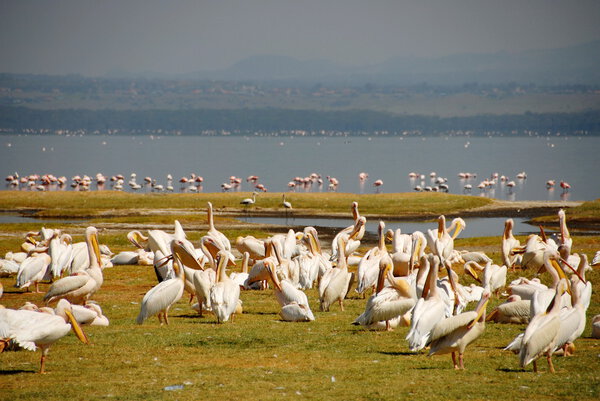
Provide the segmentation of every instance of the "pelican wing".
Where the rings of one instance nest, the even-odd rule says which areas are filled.
[[[137,319],[137,323],[140,324],[149,317],[154,315],[168,308],[180,299],[183,293],[184,286],[182,280],[178,278],[174,278],[159,283],[146,293],[142,301],[141,309]]]
[[[466,326],[473,321],[477,317],[477,313],[474,311],[468,311],[470,312],[465,312],[458,315],[452,316],[445,319],[436,324],[431,332],[430,341],[434,341],[446,336],[460,328]]]
[[[50,300],[56,297],[59,297],[71,292],[78,290],[85,286],[91,278],[87,273],[77,273],[79,274],[68,276],[58,280],[52,284],[47,292],[44,297],[44,301],[48,302]]]

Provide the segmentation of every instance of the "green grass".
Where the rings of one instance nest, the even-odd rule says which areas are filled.
[[[566,212],[567,224],[574,224],[574,223],[586,225],[598,225],[600,221],[600,199],[585,202],[579,206],[570,209]],[[543,223],[549,225],[558,225],[558,220],[555,214],[550,216],[543,216],[532,219],[533,222],[538,223]]]

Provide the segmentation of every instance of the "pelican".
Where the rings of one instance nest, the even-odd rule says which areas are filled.
[[[586,312],[591,302],[592,288],[592,283],[589,281],[585,282],[585,273],[588,267],[589,267],[587,255],[583,253],[580,258],[580,262],[577,270],[578,274],[573,274],[570,278],[571,286],[574,290],[576,287],[582,304]]]
[[[321,278],[319,283],[320,307],[322,311],[328,311],[331,304],[336,301],[339,303],[341,311],[344,311],[343,301],[348,291],[354,280],[354,274],[349,272],[348,271],[347,261],[345,253],[345,247],[344,238],[339,239],[338,249],[339,253],[337,266],[328,270]]]
[[[520,242],[513,235],[512,231],[514,224],[513,219],[507,219],[505,222],[505,228],[503,233],[502,242],[501,254],[502,256],[503,264],[514,271],[515,265],[519,265],[521,261],[521,255],[513,253],[513,250],[520,248]]]
[[[73,316],[71,306],[67,300],[61,300],[58,304],[54,314],[42,313],[36,311],[4,309],[0,309],[0,344],[0,348],[4,348],[2,344],[6,344],[10,339],[14,340],[19,346],[27,350],[34,351],[38,346],[41,350],[40,373],[45,373],[45,362],[50,348],[54,343],[67,334],[70,330],[74,331],[79,340],[87,344],[89,341]]]
[[[565,274],[556,260],[559,256],[557,251],[549,249],[544,252],[544,266],[552,278],[552,287],[547,289],[541,289],[536,291],[532,297],[530,315],[532,318],[536,315],[546,310],[548,306],[552,301],[554,299],[556,290],[555,289],[561,279],[566,279]],[[563,307],[571,304],[569,294],[567,294],[563,297],[560,297],[559,302]]]
[[[426,284],[423,290],[422,296],[415,305],[412,311],[410,329],[406,337],[411,351],[417,351],[423,349],[429,341],[431,332],[437,323],[443,319],[445,312],[445,304],[437,286],[437,278],[440,261],[438,257],[432,256],[431,266],[429,270]]]
[[[303,322],[314,321],[314,316],[312,312],[309,307],[303,304],[300,304],[294,301],[282,307],[280,313],[281,318],[285,321],[296,322]]]
[[[557,287],[555,296],[552,302],[546,311],[533,317],[527,327],[523,336],[519,353],[520,367],[525,368],[528,364],[533,362],[534,370],[537,374],[537,359],[545,354],[551,374],[555,372],[552,362],[552,355],[558,336],[560,328],[560,298],[566,290],[567,286],[566,280],[561,280]]]
[[[184,262],[190,266],[201,268],[197,261],[194,257],[193,248],[189,248],[185,243],[179,240],[173,239],[170,244],[173,261],[173,267],[176,273],[176,277],[162,281],[147,292],[143,298],[140,312],[136,320],[137,324],[142,324],[149,316],[158,315],[158,319],[161,325],[164,323],[169,324],[168,319],[168,309],[181,298],[184,290],[185,275],[183,269]]]
[[[585,328],[586,322],[586,311],[582,301],[580,291],[585,289],[585,287],[572,287],[572,307],[561,308],[560,313],[560,327],[559,332],[554,349],[555,352],[560,349],[564,350],[562,355],[567,356],[571,355],[575,348],[574,345],[574,341],[581,336]]]
[[[34,284],[36,293],[39,293],[39,282],[45,279],[51,279],[51,271],[49,270],[51,263],[51,257],[45,253],[37,254],[39,253],[33,253],[24,260],[20,265],[17,274],[16,283],[16,287],[21,288],[27,288],[32,284]]]
[[[381,257],[387,252],[385,245],[385,237],[384,233],[385,225],[383,221],[380,221],[378,228],[378,245],[372,248],[363,256],[358,265],[357,272],[357,284],[358,286],[356,290],[359,294],[363,294],[370,287],[375,286],[378,273],[378,268]]]
[[[217,319],[217,323],[222,323],[228,321],[237,308],[240,300],[240,287],[226,275],[225,269],[228,262],[228,257],[227,253],[223,251],[219,251],[217,255],[218,262],[216,278],[216,282],[210,289],[210,296],[212,311],[215,315]]]
[[[351,209],[354,221],[353,225],[347,227],[340,231],[334,238],[331,245],[332,253],[332,261],[337,258],[338,237],[344,235],[352,236],[351,240],[347,240],[346,247],[346,255],[349,256],[360,246],[360,242],[364,236],[366,228],[366,219],[363,217],[361,218],[358,208],[358,202],[354,201],[351,205]]]
[[[484,268],[476,262],[472,261],[465,263],[464,269],[485,287],[489,287],[490,291],[497,295],[500,290],[506,286],[507,265],[500,266],[492,264],[491,259]],[[474,270],[474,267],[480,271],[483,271],[483,276],[481,281]]]
[[[231,272],[230,277],[241,289],[245,289],[245,282],[249,276],[248,271],[248,267],[250,256],[248,252],[244,252],[242,260],[242,272]]]
[[[390,331],[392,327],[392,321],[398,320],[397,324],[402,320],[401,316],[408,312],[415,304],[416,294],[406,279],[394,277],[392,273],[393,268],[393,264],[389,255],[385,255],[381,260],[379,266],[379,274],[377,284],[376,293],[371,296],[368,301],[364,311],[352,324],[359,325],[370,328],[380,328],[379,322],[385,322],[385,330]],[[387,279],[391,286],[384,286]],[[402,323],[408,324],[405,318]]]
[[[51,267],[51,271],[54,278],[60,277],[62,273],[71,263],[73,256],[73,248],[71,243],[72,241],[71,237],[67,234],[61,234],[59,230],[57,230],[49,243],[49,254],[52,258]]]
[[[455,218],[451,224],[450,227],[446,228],[445,223],[446,223],[445,216],[441,215],[438,219],[438,226],[437,230],[427,230],[428,244],[433,254],[438,256],[442,259],[442,265],[446,259],[450,258],[451,254],[454,249],[454,240],[466,226],[465,222],[460,218]],[[452,236],[449,232],[453,229],[455,230]]]
[[[222,233],[215,228],[214,222],[213,207],[211,202],[207,202],[208,207],[207,210],[208,230],[206,235],[212,237],[218,245],[219,249],[231,252],[231,245],[229,239]],[[231,261],[234,261],[233,255],[229,255]]]
[[[244,237],[240,236],[236,237],[235,245],[238,251],[242,254],[246,252],[249,253],[250,258],[256,260],[265,258],[265,246],[266,246],[264,241],[256,238],[253,236],[249,235]]]
[[[89,302],[85,305],[80,305],[72,304],[71,306],[73,315],[79,325],[104,326],[109,326],[109,322],[108,318],[104,315],[101,308],[97,303],[93,302]],[[59,305],[60,304],[63,300],[59,301]]]
[[[201,248],[208,260],[209,268],[195,271],[192,280],[195,289],[195,293],[198,303],[198,311],[200,316],[203,316],[203,309],[212,310],[210,302],[210,290],[216,281],[216,271],[217,267],[216,258],[219,250],[213,239],[205,236],[201,240]]]
[[[428,356],[451,353],[454,366],[455,369],[464,369],[464,352],[467,346],[481,336],[485,329],[486,308],[491,293],[486,289],[483,293],[475,311],[464,312],[460,314],[447,318],[438,323],[432,330],[430,339],[431,343],[431,347]],[[458,364],[456,360],[456,352],[458,352]]]
[[[80,271],[58,280],[53,283],[44,297],[44,301],[48,304],[57,299],[64,298],[75,304],[86,303],[89,298],[100,288],[103,283],[103,279],[102,268],[100,264],[100,252],[97,235],[97,229],[91,226],[86,228],[86,241],[89,261],[89,267],[84,271]]]
[[[275,266],[272,260],[265,259],[264,264],[275,287],[274,293],[277,300],[282,307],[294,302],[307,308],[310,309],[307,296],[304,292],[298,289],[287,279],[279,279],[275,270]]]
[[[486,321],[493,321],[499,323],[513,323],[517,324],[528,323],[530,319],[530,308],[531,300],[522,300],[520,296],[511,294],[505,302],[499,305],[487,316]]]

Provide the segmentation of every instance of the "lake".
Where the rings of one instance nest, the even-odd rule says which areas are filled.
[[[296,186],[293,191],[329,191],[327,176],[335,177],[339,182],[336,191],[349,193],[410,192],[416,187],[437,186],[429,174],[436,171],[438,177],[447,178],[449,193],[489,197],[506,200],[589,200],[600,198],[600,161],[597,155],[600,144],[600,137],[487,137],[483,138],[457,137],[282,137],[247,136],[207,137],[190,136],[26,135],[1,135],[0,140],[0,156],[2,171],[6,175],[18,172],[20,176],[32,174],[52,174],[56,176],[95,175],[100,172],[108,177],[118,174],[125,175],[125,190],[131,190],[127,184],[131,173],[136,173],[141,192],[153,190],[150,185],[144,185],[143,177],[150,177],[163,186],[167,185],[166,174],[172,174],[175,193],[189,191],[188,186],[179,184],[179,178],[193,173],[204,177],[202,185],[194,188],[206,193],[222,191],[221,184],[229,182],[230,176],[242,177],[242,184],[232,190],[251,191],[255,188],[244,179],[250,175],[259,175],[259,181],[271,192],[289,191],[288,183],[295,177],[305,177],[317,172],[325,182],[322,186],[315,184],[307,188]],[[515,182],[513,188],[500,181],[483,191],[476,187],[484,178],[490,178],[494,172]],[[559,186],[561,179],[569,183],[572,189],[565,193]],[[462,179],[457,175],[462,172],[476,173],[476,178]],[[368,172],[368,180],[360,182],[357,175],[361,172]],[[415,172],[425,177],[409,180],[408,172]],[[556,180],[554,189],[546,189],[546,180]],[[527,179],[516,179],[519,172],[526,172]],[[373,183],[380,178],[382,186],[374,188]],[[473,187],[469,193],[464,188],[468,183]],[[22,185],[20,190],[33,190]],[[72,190],[67,184],[62,190]],[[111,189],[108,181],[104,189]],[[7,185],[3,189],[15,189]]]

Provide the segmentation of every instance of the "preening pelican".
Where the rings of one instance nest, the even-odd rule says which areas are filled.
[[[27,288],[32,284],[34,284],[36,293],[39,293],[39,282],[45,279],[51,279],[51,273],[50,269],[51,261],[51,257],[45,253],[33,253],[26,258],[20,265],[17,274],[16,283],[16,287],[21,288]]]
[[[216,283],[210,288],[210,296],[212,311],[215,315],[218,323],[222,323],[228,321],[238,307],[238,304],[240,300],[240,289],[239,285],[229,278],[225,271],[228,260],[227,252],[219,251],[217,257],[218,261]]]
[[[229,239],[222,233],[215,228],[214,221],[213,207],[211,202],[207,202],[208,207],[207,212],[208,230],[206,235],[212,237],[221,250],[231,252],[231,245]],[[229,255],[233,263],[234,260],[233,255]]]
[[[348,271],[347,261],[345,253],[345,246],[344,239],[340,237],[338,247],[338,259],[337,266],[328,270],[321,278],[319,283],[320,307],[322,311],[329,311],[330,305],[336,301],[339,303],[341,311],[344,311],[343,301],[354,279],[354,274]]]
[[[505,228],[503,233],[501,253],[503,262],[503,264],[514,271],[514,267],[521,264],[521,255],[512,253],[514,250],[518,250],[520,247],[520,241],[516,239],[513,235],[512,231],[514,224],[513,219],[507,219],[505,222]]]
[[[357,287],[356,292],[363,294],[367,289],[375,286],[379,269],[379,263],[383,255],[387,252],[385,244],[385,225],[383,221],[380,221],[378,228],[378,245],[370,249],[361,259],[357,268]]]
[[[97,235],[97,229],[91,226],[86,228],[86,242],[89,261],[89,265],[86,270],[77,272],[71,275],[58,280],[53,283],[44,297],[44,301],[48,304],[57,299],[64,298],[75,304],[84,304],[100,288],[103,283],[103,279],[102,268],[100,264],[100,252]]]
[[[349,258],[353,252],[360,246],[360,242],[364,236],[366,228],[366,218],[360,216],[358,208],[358,202],[354,201],[351,205],[351,209],[354,221],[353,225],[347,227],[340,231],[334,238],[331,247],[332,251],[331,260],[336,260],[337,256],[338,236],[348,236],[346,243],[346,254]]]
[[[238,236],[236,240],[235,245],[238,251],[243,254],[245,252],[249,253],[250,258],[256,260],[261,259],[265,257],[265,242],[250,235],[244,237]]]
[[[400,324],[401,317],[415,306],[416,299],[416,294],[406,279],[394,277],[392,273],[393,267],[392,261],[388,254],[381,258],[379,266],[379,274],[377,284],[376,293],[371,296],[368,301],[364,311],[352,324],[370,328],[378,328],[382,326],[380,323],[385,321],[385,329],[389,331],[392,327],[391,321],[397,320]],[[401,323],[407,325],[410,323],[405,320]],[[387,279],[389,286],[384,285]]]
[[[72,238],[67,234],[61,234],[59,230],[56,230],[52,238],[49,243],[49,254],[52,260],[51,265],[51,271],[54,278],[60,277],[63,271],[65,271],[72,262],[73,255]]]
[[[500,266],[493,264],[490,260],[484,268],[476,262],[472,261],[465,263],[464,270],[472,275],[475,279],[481,283],[484,288],[488,286],[491,292],[497,295],[499,291],[506,286],[507,265]],[[483,276],[480,281],[478,274],[474,269],[476,269],[483,272]]]
[[[558,336],[560,328],[560,298],[566,290],[567,286],[566,280],[561,280],[557,286],[555,297],[546,312],[534,316],[527,327],[523,336],[519,353],[520,367],[525,368],[528,364],[533,362],[534,372],[538,372],[537,365],[537,359],[545,354],[551,374],[555,372],[552,362],[552,356]]]
[[[441,259],[443,264],[445,260],[449,259],[454,249],[454,240],[466,226],[465,222],[460,218],[454,218],[449,228],[446,228],[446,223],[445,216],[441,215],[438,219],[438,226],[437,230],[427,230],[428,244],[433,254],[439,256]],[[450,235],[451,230],[454,229],[454,233]]]
[[[78,338],[83,342],[87,344],[88,340],[75,319],[71,311],[71,306],[67,300],[61,300],[55,310],[55,314],[44,313],[35,311],[23,310],[0,309],[0,348],[10,340],[14,340],[19,346],[27,350],[34,351],[38,346],[41,350],[40,373],[45,373],[45,362],[51,345],[67,334],[72,329]]]
[[[279,304],[283,307],[287,305],[295,303],[307,313],[310,311],[310,320],[314,320],[314,317],[308,303],[308,299],[305,293],[297,288],[287,279],[279,280],[279,279],[275,270],[275,266],[272,260],[266,259],[264,261],[264,265],[270,276],[275,287],[274,294]],[[291,316],[297,315],[301,316],[301,313],[290,313]]]
[[[428,355],[444,354],[451,353],[454,367],[456,369],[464,369],[464,352],[467,346],[481,336],[485,329],[486,308],[490,296],[490,292],[486,290],[483,293],[475,311],[464,312],[460,314],[444,319],[435,326],[431,333],[431,347]],[[458,352],[458,364],[456,360],[456,352]]]
[[[183,269],[184,263],[195,268],[201,269],[201,268],[194,256],[193,250],[180,240],[173,239],[170,244],[173,261],[173,267],[176,273],[176,277],[162,281],[144,295],[141,305],[141,309],[136,321],[141,325],[149,316],[158,315],[158,319],[161,325],[164,323],[169,324],[168,319],[168,309],[179,300],[183,294],[185,275]]]
[[[519,324],[528,323],[530,319],[530,300],[522,300],[520,296],[516,295],[511,295],[505,302],[497,306],[486,318],[487,321],[493,321],[499,323],[512,323]]]

